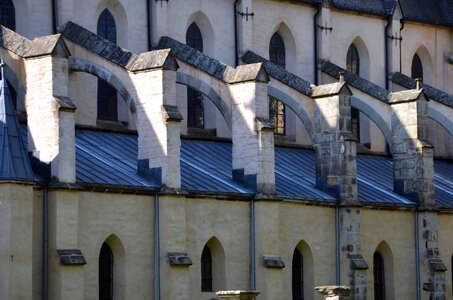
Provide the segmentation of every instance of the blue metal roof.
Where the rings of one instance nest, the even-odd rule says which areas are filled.
[[[0,180],[28,180],[32,181],[35,179],[32,170],[26,149],[22,140],[22,137],[19,125],[17,120],[15,111],[9,91],[6,79],[4,76],[3,60],[0,59],[0,142]]]
[[[435,161],[434,165],[435,175],[435,183],[436,205],[443,207],[453,207],[453,163],[444,161]]]

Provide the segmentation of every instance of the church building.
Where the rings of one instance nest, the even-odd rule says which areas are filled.
[[[365,300],[444,300],[453,298],[453,0],[4,0],[0,4],[0,300],[198,300],[245,299],[268,300],[319,300],[338,292],[339,299]]]

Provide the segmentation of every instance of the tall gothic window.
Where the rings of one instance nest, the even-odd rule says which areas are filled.
[[[303,276],[303,257],[300,251],[296,248],[293,254],[292,267],[292,290],[293,300],[303,300],[304,298],[304,294],[303,287],[304,283]]]
[[[117,93],[116,89],[107,82],[101,79],[98,79],[97,103],[98,105],[98,119],[103,120],[116,121],[118,120],[117,99]],[[114,19],[112,15],[108,9],[105,9],[101,14],[98,20],[97,27],[97,34],[107,40],[113,43],[116,43],[116,27]]]
[[[285,105],[280,101],[270,96],[269,101],[269,118],[273,123],[275,127],[275,134],[285,135]],[[286,64],[286,55],[284,42],[280,34],[277,31],[271,38],[269,48],[269,57],[271,62],[284,68],[285,68]]]
[[[417,53],[415,54],[412,61],[411,72],[411,77],[415,79],[418,78],[423,80],[423,68],[421,60]]]
[[[212,284],[213,279],[212,274],[212,258],[211,251],[207,245],[205,245],[202,252],[201,261],[201,288],[202,292],[211,292],[213,291]]]
[[[0,0],[0,24],[12,30],[15,30],[15,8],[13,3],[12,0]]]
[[[113,257],[113,253],[110,247],[105,243],[103,243],[100,253],[99,260],[99,300],[113,300],[113,262],[114,264]]]
[[[204,120],[204,114],[203,97],[201,93],[189,87],[187,89],[187,126],[194,128],[204,128],[205,123]],[[201,52],[203,51],[203,40],[201,31],[194,21],[189,27],[186,33],[186,44],[191,47]]]
[[[374,299],[377,300],[385,300],[385,281],[384,262],[383,258],[379,252],[375,252],[373,258],[373,263],[374,285]]]
[[[346,69],[351,73],[358,76],[360,75],[360,62],[359,55],[357,49],[354,44],[351,44],[349,48],[347,53],[346,64]],[[356,138],[358,143],[360,140],[360,111],[353,107],[351,110],[351,129],[352,133]]]

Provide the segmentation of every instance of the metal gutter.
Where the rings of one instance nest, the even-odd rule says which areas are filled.
[[[338,202],[335,208],[335,251],[336,271],[336,285],[339,286],[341,281],[340,272],[340,208],[338,204]]]
[[[155,257],[155,292],[155,298],[156,300],[160,300],[161,299],[160,290],[160,224],[159,201],[159,196],[157,190],[154,195],[154,201],[155,229],[154,237]]]
[[[416,260],[415,264],[416,270],[415,274],[416,276],[416,300],[420,300],[421,298],[420,274],[420,262],[419,241],[419,228],[418,219],[419,213],[417,209],[414,213],[414,230],[415,250],[415,256]]]
[[[318,46],[317,23],[317,18],[321,10],[322,4],[319,4],[317,7],[317,11],[314,15],[313,20],[314,40],[314,84],[317,85],[318,85]]]
[[[147,30],[148,36],[147,34],[148,40],[148,51],[151,51],[152,49],[152,40],[151,21],[151,0],[146,0],[146,4],[147,26]]]
[[[251,263],[250,267],[251,279],[250,289],[253,291],[255,290],[256,286],[255,261],[255,250],[256,252],[255,245],[255,199],[252,199],[250,203],[251,206],[250,211],[251,211],[250,215],[251,235],[250,240],[251,238],[250,244],[251,242],[251,249],[250,253],[251,257]]]
[[[53,34],[57,34],[58,32],[58,22],[57,17],[58,19],[57,8],[57,0],[52,0],[52,20]]]
[[[49,273],[48,262],[48,192],[47,187],[43,186],[43,200],[42,204],[43,214],[43,228],[42,226],[43,233],[42,256],[43,261],[42,274],[42,300],[48,300],[48,277]]]
[[[238,34],[237,15],[237,5],[240,0],[235,0],[234,5],[234,30],[235,46],[234,44],[235,50],[235,66],[236,68],[239,64],[239,53],[238,38]]]
[[[388,41],[389,37],[387,33],[391,23],[391,17],[389,17],[386,25],[384,31],[384,38],[385,44],[384,42],[385,48],[385,87],[388,91],[389,87],[389,80],[388,76],[389,72],[388,50]]]

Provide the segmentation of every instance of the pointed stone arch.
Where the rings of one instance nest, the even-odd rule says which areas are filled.
[[[198,27],[200,29],[204,44],[203,52],[212,57],[215,57],[214,40],[215,42],[215,33],[213,28],[212,23],[206,15],[200,11],[195,12],[188,18],[186,26],[186,31],[192,23],[195,23]]]
[[[297,249],[303,258],[303,293],[304,299],[311,299],[315,297],[315,285],[314,278],[313,274],[315,273],[315,269],[313,255],[311,248],[305,240],[301,240],[293,249]]]
[[[209,248],[212,260],[212,291],[226,290],[226,267],[225,269],[226,264],[225,253],[224,249],[220,241],[217,237],[213,236],[206,243],[203,247],[205,246]],[[200,250],[200,258],[202,252]]]
[[[295,63],[297,60],[297,52],[295,39],[293,33],[285,22],[281,22],[273,29],[268,39],[269,42],[272,36],[277,33],[282,37],[285,47],[286,64],[286,68],[291,72],[296,72],[297,70],[295,68],[297,64]]]
[[[434,68],[433,61],[432,57],[433,57],[425,45],[418,45],[413,52],[413,54],[410,58],[410,68],[412,68],[412,62],[415,55],[417,55],[421,62],[423,69],[423,81],[427,83],[432,85],[434,80]]]
[[[386,241],[381,241],[375,249],[375,253],[378,252],[382,257],[384,262],[385,278],[385,295],[386,299],[395,299],[394,274],[394,260],[393,251],[389,245]]]
[[[97,21],[102,12],[106,9],[111,13],[114,19],[116,25],[117,35],[117,44],[124,48],[128,48],[127,42],[128,24],[128,20],[126,11],[124,7],[119,0],[101,0],[95,8],[94,13],[93,19],[97,24]]]
[[[370,57],[369,50],[364,41],[360,36],[356,36],[352,41],[351,44],[355,46],[359,55],[360,65],[360,77],[364,78],[365,79],[370,80]],[[344,57],[346,58],[346,54]]]
[[[108,246],[112,253],[113,259],[113,278],[112,282],[113,288],[113,294],[115,295],[115,299],[125,299],[126,281],[126,251],[124,246],[120,238],[115,234],[111,234],[105,239],[99,247],[99,254],[101,254],[102,247],[105,243]]]

